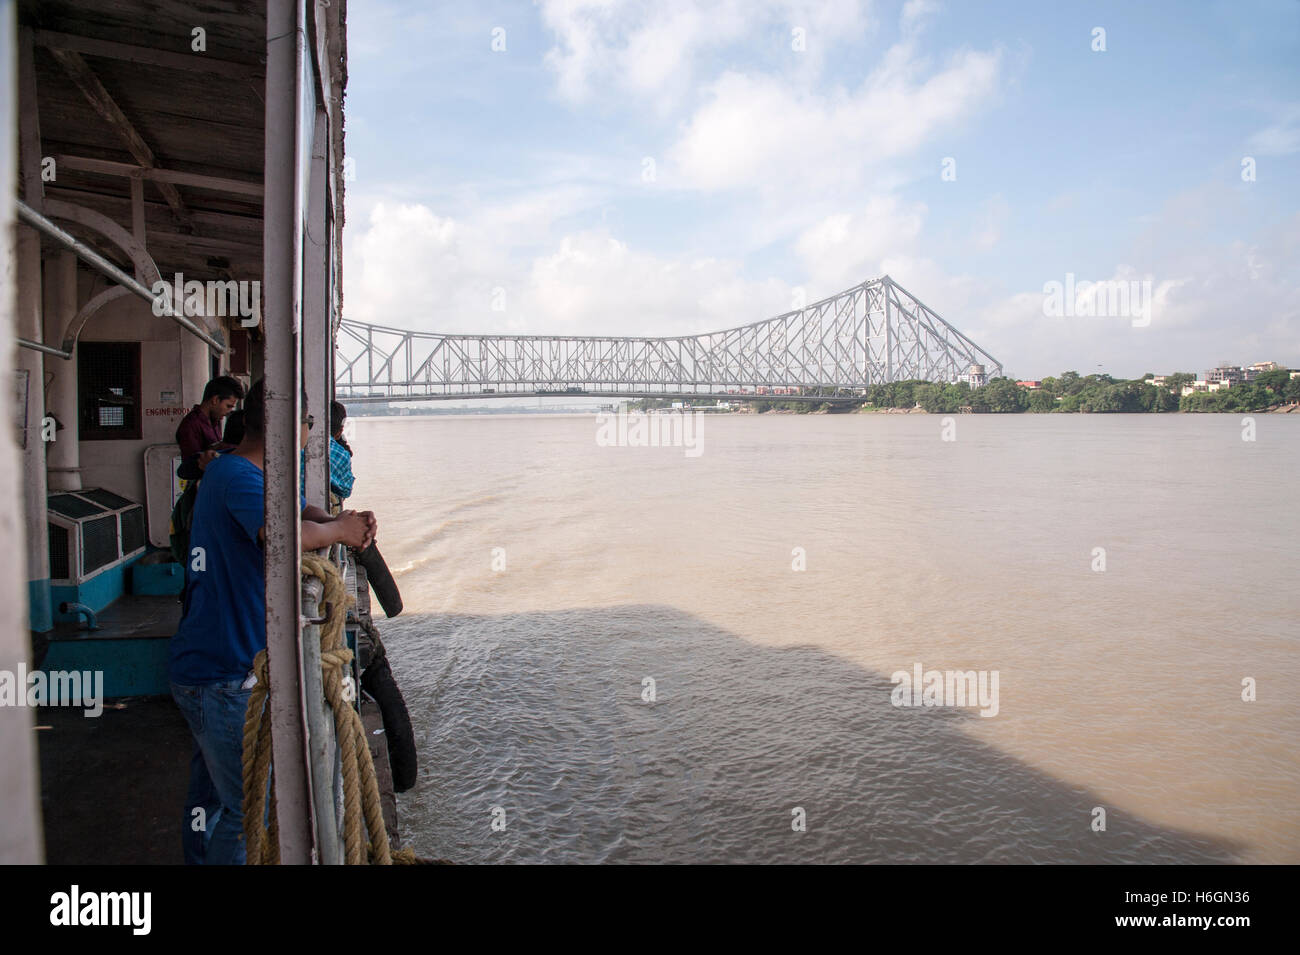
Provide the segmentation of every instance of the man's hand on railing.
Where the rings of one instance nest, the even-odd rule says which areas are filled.
[[[362,546],[362,549],[368,547],[375,539],[377,535],[377,520],[373,511],[363,511],[358,514],[365,520],[367,529],[365,542]]]
[[[338,532],[338,540],[346,545],[359,549],[364,549],[374,537],[370,530],[374,523],[373,514],[368,522],[366,516],[361,513],[350,511],[344,511],[337,515],[332,523]]]
[[[304,550],[316,550],[340,542],[350,547],[363,548],[374,538],[368,535],[370,526],[362,515],[355,511],[344,511],[332,517],[317,506],[309,506],[302,511],[302,546]]]

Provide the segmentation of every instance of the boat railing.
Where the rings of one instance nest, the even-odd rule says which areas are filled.
[[[321,604],[324,586],[318,577],[305,574],[302,579],[302,604],[303,620],[301,640],[308,754],[316,847],[320,864],[343,864],[342,821],[342,778],[334,723],[324,696],[321,663],[320,637],[326,609]]]

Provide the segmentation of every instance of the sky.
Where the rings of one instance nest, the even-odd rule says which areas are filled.
[[[830,0],[692,0],[439,3],[369,0],[348,5],[344,317],[413,330],[490,334],[690,335],[765,319],[886,274],[993,355],[1013,378],[1039,378],[1066,370],[1131,377],[1269,360],[1300,368],[1300,3],[1289,0],[1117,3]],[[1125,311],[1085,283],[1119,283],[1136,293]],[[1078,300],[1050,294],[1068,282]]]

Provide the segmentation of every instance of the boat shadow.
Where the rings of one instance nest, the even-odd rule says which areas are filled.
[[[468,862],[1110,863],[1224,863],[1238,861],[1244,847],[1226,839],[1166,828],[1145,820],[973,738],[962,726],[980,718],[974,709],[894,707],[889,678],[811,645],[775,648],[754,644],[673,607],[631,605],[495,616],[420,614],[379,622],[414,724],[421,763],[418,786],[399,798],[404,840],[420,854]],[[1105,809],[1106,831],[1093,831],[1096,807]],[[801,809],[807,831],[795,831]]]

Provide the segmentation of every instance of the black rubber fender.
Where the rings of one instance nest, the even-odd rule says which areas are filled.
[[[396,583],[382,555],[373,541],[364,551],[357,552],[356,560],[365,570],[369,584],[384,610],[386,617],[391,618],[401,614],[403,607],[402,597]]]
[[[379,705],[387,743],[389,760],[395,792],[406,792],[415,786],[418,773],[418,759],[414,735],[408,710],[391,670],[386,654],[380,654],[364,670],[361,677],[362,687]]]

